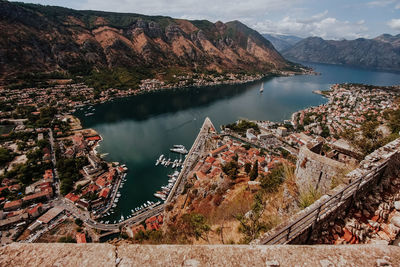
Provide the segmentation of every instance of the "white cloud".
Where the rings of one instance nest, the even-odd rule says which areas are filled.
[[[372,7],[385,7],[397,1],[393,0],[376,0],[378,1],[373,1],[367,2],[367,6]]]
[[[288,16],[277,22],[267,20],[257,23],[253,27],[258,31],[262,32],[298,35],[302,37],[319,36],[325,39],[342,39],[340,38],[353,39],[363,37],[370,37],[366,34],[368,29],[365,25],[365,21],[361,20],[353,23],[348,21],[342,21],[332,17],[328,17],[328,12],[322,12],[324,13],[317,14],[307,19],[296,19]]]
[[[367,6],[373,8],[380,7],[384,7],[391,6],[393,4],[395,5],[395,9],[400,9],[400,0],[377,0],[375,1],[371,1],[366,4]]]
[[[236,0],[232,0],[228,2],[225,0],[163,0],[142,1],[130,0],[116,0],[112,1],[98,0],[86,0],[81,3],[80,9],[87,9],[104,10],[120,12],[131,12],[152,15],[164,15],[181,18],[192,19],[208,19],[213,21],[218,20],[226,21],[230,20],[247,18],[252,17],[264,17],[272,12],[285,11],[296,6],[301,3],[307,0],[254,0],[250,1]]]
[[[394,19],[390,20],[387,24],[389,27],[395,30],[399,30],[400,32],[400,19]]]

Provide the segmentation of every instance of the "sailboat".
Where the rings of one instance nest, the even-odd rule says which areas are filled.
[[[263,82],[260,89],[260,93],[262,93],[264,90]]]

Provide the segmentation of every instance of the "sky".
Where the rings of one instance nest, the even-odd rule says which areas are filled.
[[[143,14],[148,15],[162,15],[185,19],[206,19],[213,22],[220,21],[226,22],[234,20],[238,20],[261,33],[270,33],[294,35],[302,37],[319,36],[325,39],[341,39],[372,38],[384,33],[395,34],[400,34],[400,0],[263,0],[144,0],[31,0],[23,2],[37,3],[45,5],[56,5],[81,10],[96,10]]]

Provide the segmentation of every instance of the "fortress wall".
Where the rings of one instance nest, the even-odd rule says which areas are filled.
[[[297,234],[289,234],[289,239],[285,238],[280,240],[277,244],[305,244],[309,239],[325,230],[328,223],[332,220],[346,215],[349,208],[359,197],[367,194],[373,189],[385,190],[391,178],[400,174],[400,137],[392,142],[378,149],[367,156],[360,163],[360,167],[346,175],[347,185],[341,185],[330,191],[308,207],[294,215],[288,220],[252,242],[254,244],[269,244],[276,238],[286,235],[287,231],[282,231],[297,221],[306,221],[307,218],[316,218],[300,226],[298,224],[289,231]],[[387,166],[381,171],[374,175],[372,179],[364,177],[369,173],[379,170],[381,166]],[[323,204],[328,200],[332,200],[333,205],[327,210]],[[335,196],[347,188],[344,195],[338,198]],[[322,208],[324,212],[324,216],[318,216],[318,210]],[[360,180],[360,183],[352,186],[350,184]],[[309,155],[306,150],[303,155]]]
[[[345,164],[320,155],[315,153],[311,151],[304,145],[300,150],[298,156],[298,161],[297,159],[295,174],[297,178],[296,183],[300,190],[301,191],[306,191],[310,190],[310,188],[325,192],[331,189],[332,180],[335,176],[339,175],[344,170],[346,166]]]

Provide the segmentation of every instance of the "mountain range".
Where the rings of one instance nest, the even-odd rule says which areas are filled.
[[[213,23],[206,20],[190,20],[176,19],[169,17],[95,11],[80,11],[66,8],[4,1],[0,0],[0,78],[28,71],[36,72],[65,71],[79,75],[88,75],[94,71],[105,71],[119,68],[136,73],[146,69],[153,73],[174,69],[197,72],[227,72],[260,72],[265,73],[279,69],[291,69],[294,65],[283,58],[275,49],[271,43],[255,31],[238,21]]]
[[[353,40],[325,40],[319,37],[311,37],[301,40],[291,47],[281,52],[284,57],[290,60],[308,62],[348,65],[365,68],[392,71],[400,71],[400,34],[393,36],[389,34],[384,34],[372,39],[367,39],[361,38]]]
[[[291,35],[271,34],[262,34],[264,38],[265,38],[271,42],[276,49],[280,52],[288,49],[303,39],[299,37]]]

